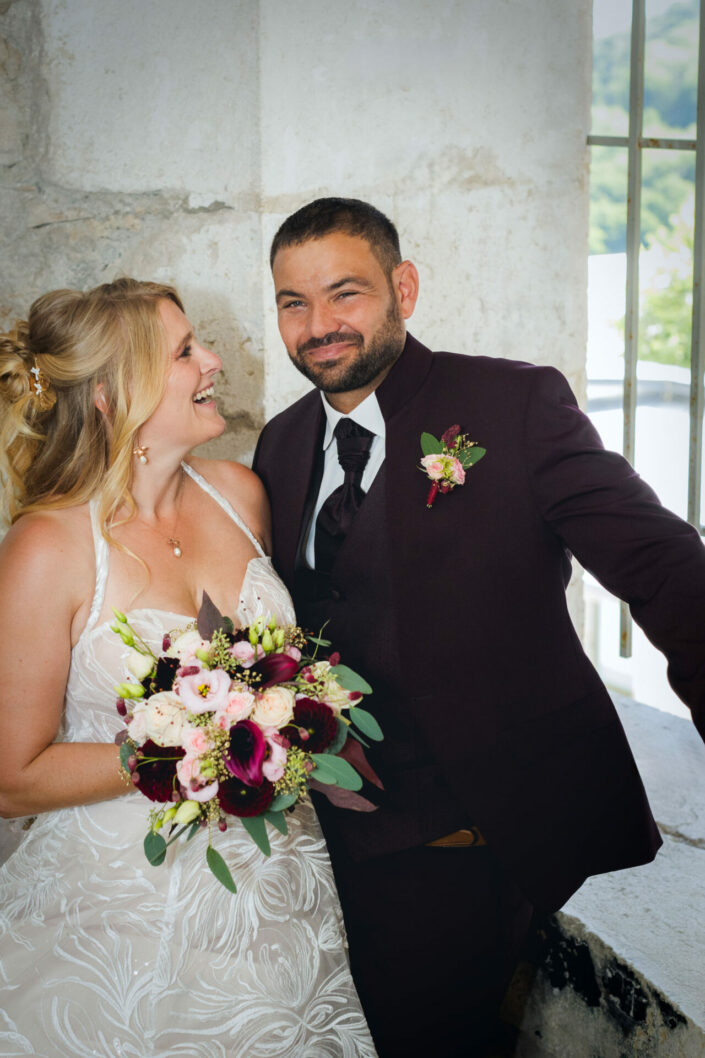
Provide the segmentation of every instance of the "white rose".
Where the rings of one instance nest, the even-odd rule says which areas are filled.
[[[320,697],[336,714],[340,714],[341,710],[351,705],[349,694],[338,682],[336,676],[331,671],[330,662],[324,661],[311,665],[311,670],[315,677],[323,682],[323,687]]]
[[[287,688],[279,686],[273,686],[256,695],[256,703],[250,719],[262,727],[271,727],[279,729],[289,722],[293,717],[295,698],[293,691]]]
[[[183,663],[196,657],[196,650],[208,650],[210,645],[207,641],[203,640],[197,629],[190,629],[179,636],[172,642],[165,654],[169,657],[177,657]]]
[[[141,700],[136,704],[132,724],[137,723],[145,738],[150,739],[160,746],[181,746],[181,733],[186,720],[186,711],[179,697],[172,692],[165,692],[156,693],[147,699]]]
[[[146,655],[134,648],[130,648],[126,662],[126,666],[129,672],[139,681],[150,675],[154,667],[154,658],[150,655]]]

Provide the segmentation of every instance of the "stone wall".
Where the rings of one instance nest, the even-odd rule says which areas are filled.
[[[560,366],[582,394],[586,320],[587,134],[590,85],[590,1],[549,0],[349,0],[345,3],[319,0],[203,0],[0,0],[0,328],[25,311],[33,298],[52,286],[89,286],[123,273],[177,283],[198,332],[225,360],[219,396],[230,430],[211,450],[247,459],[262,421],[308,387],[286,361],[276,329],[267,265],[267,245],[282,216],[313,197],[334,192],[368,198],[398,221],[405,253],[419,265],[423,290],[412,331],[433,346],[523,358]]]

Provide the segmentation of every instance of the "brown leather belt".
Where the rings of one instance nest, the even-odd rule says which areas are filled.
[[[485,846],[487,843],[478,828],[474,826],[466,829],[462,829],[427,843],[428,846],[437,847],[457,848],[464,847],[476,847]]]

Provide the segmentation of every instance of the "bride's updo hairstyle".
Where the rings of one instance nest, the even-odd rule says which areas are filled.
[[[0,474],[5,518],[12,523],[24,513],[80,505],[100,493],[100,521],[107,533],[118,509],[126,503],[129,517],[135,508],[130,491],[134,449],[140,428],[156,409],[164,392],[168,368],[165,334],[159,310],[160,300],[169,299],[184,309],[176,291],[171,286],[122,278],[84,293],[72,290],[56,290],[39,297],[31,307],[27,321],[19,321],[13,329],[0,337]],[[104,411],[96,406],[96,395],[101,394]]]

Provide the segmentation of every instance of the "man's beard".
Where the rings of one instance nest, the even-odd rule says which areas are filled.
[[[293,364],[303,375],[317,387],[327,393],[341,393],[360,389],[368,385],[393,364],[401,353],[405,343],[405,330],[398,306],[393,300],[384,322],[372,336],[366,349],[362,335],[356,332],[333,332],[320,339],[311,339],[298,348],[295,355],[290,355]],[[305,352],[344,341],[357,346],[358,354],[353,361],[344,366],[330,362],[310,363],[305,358]]]

